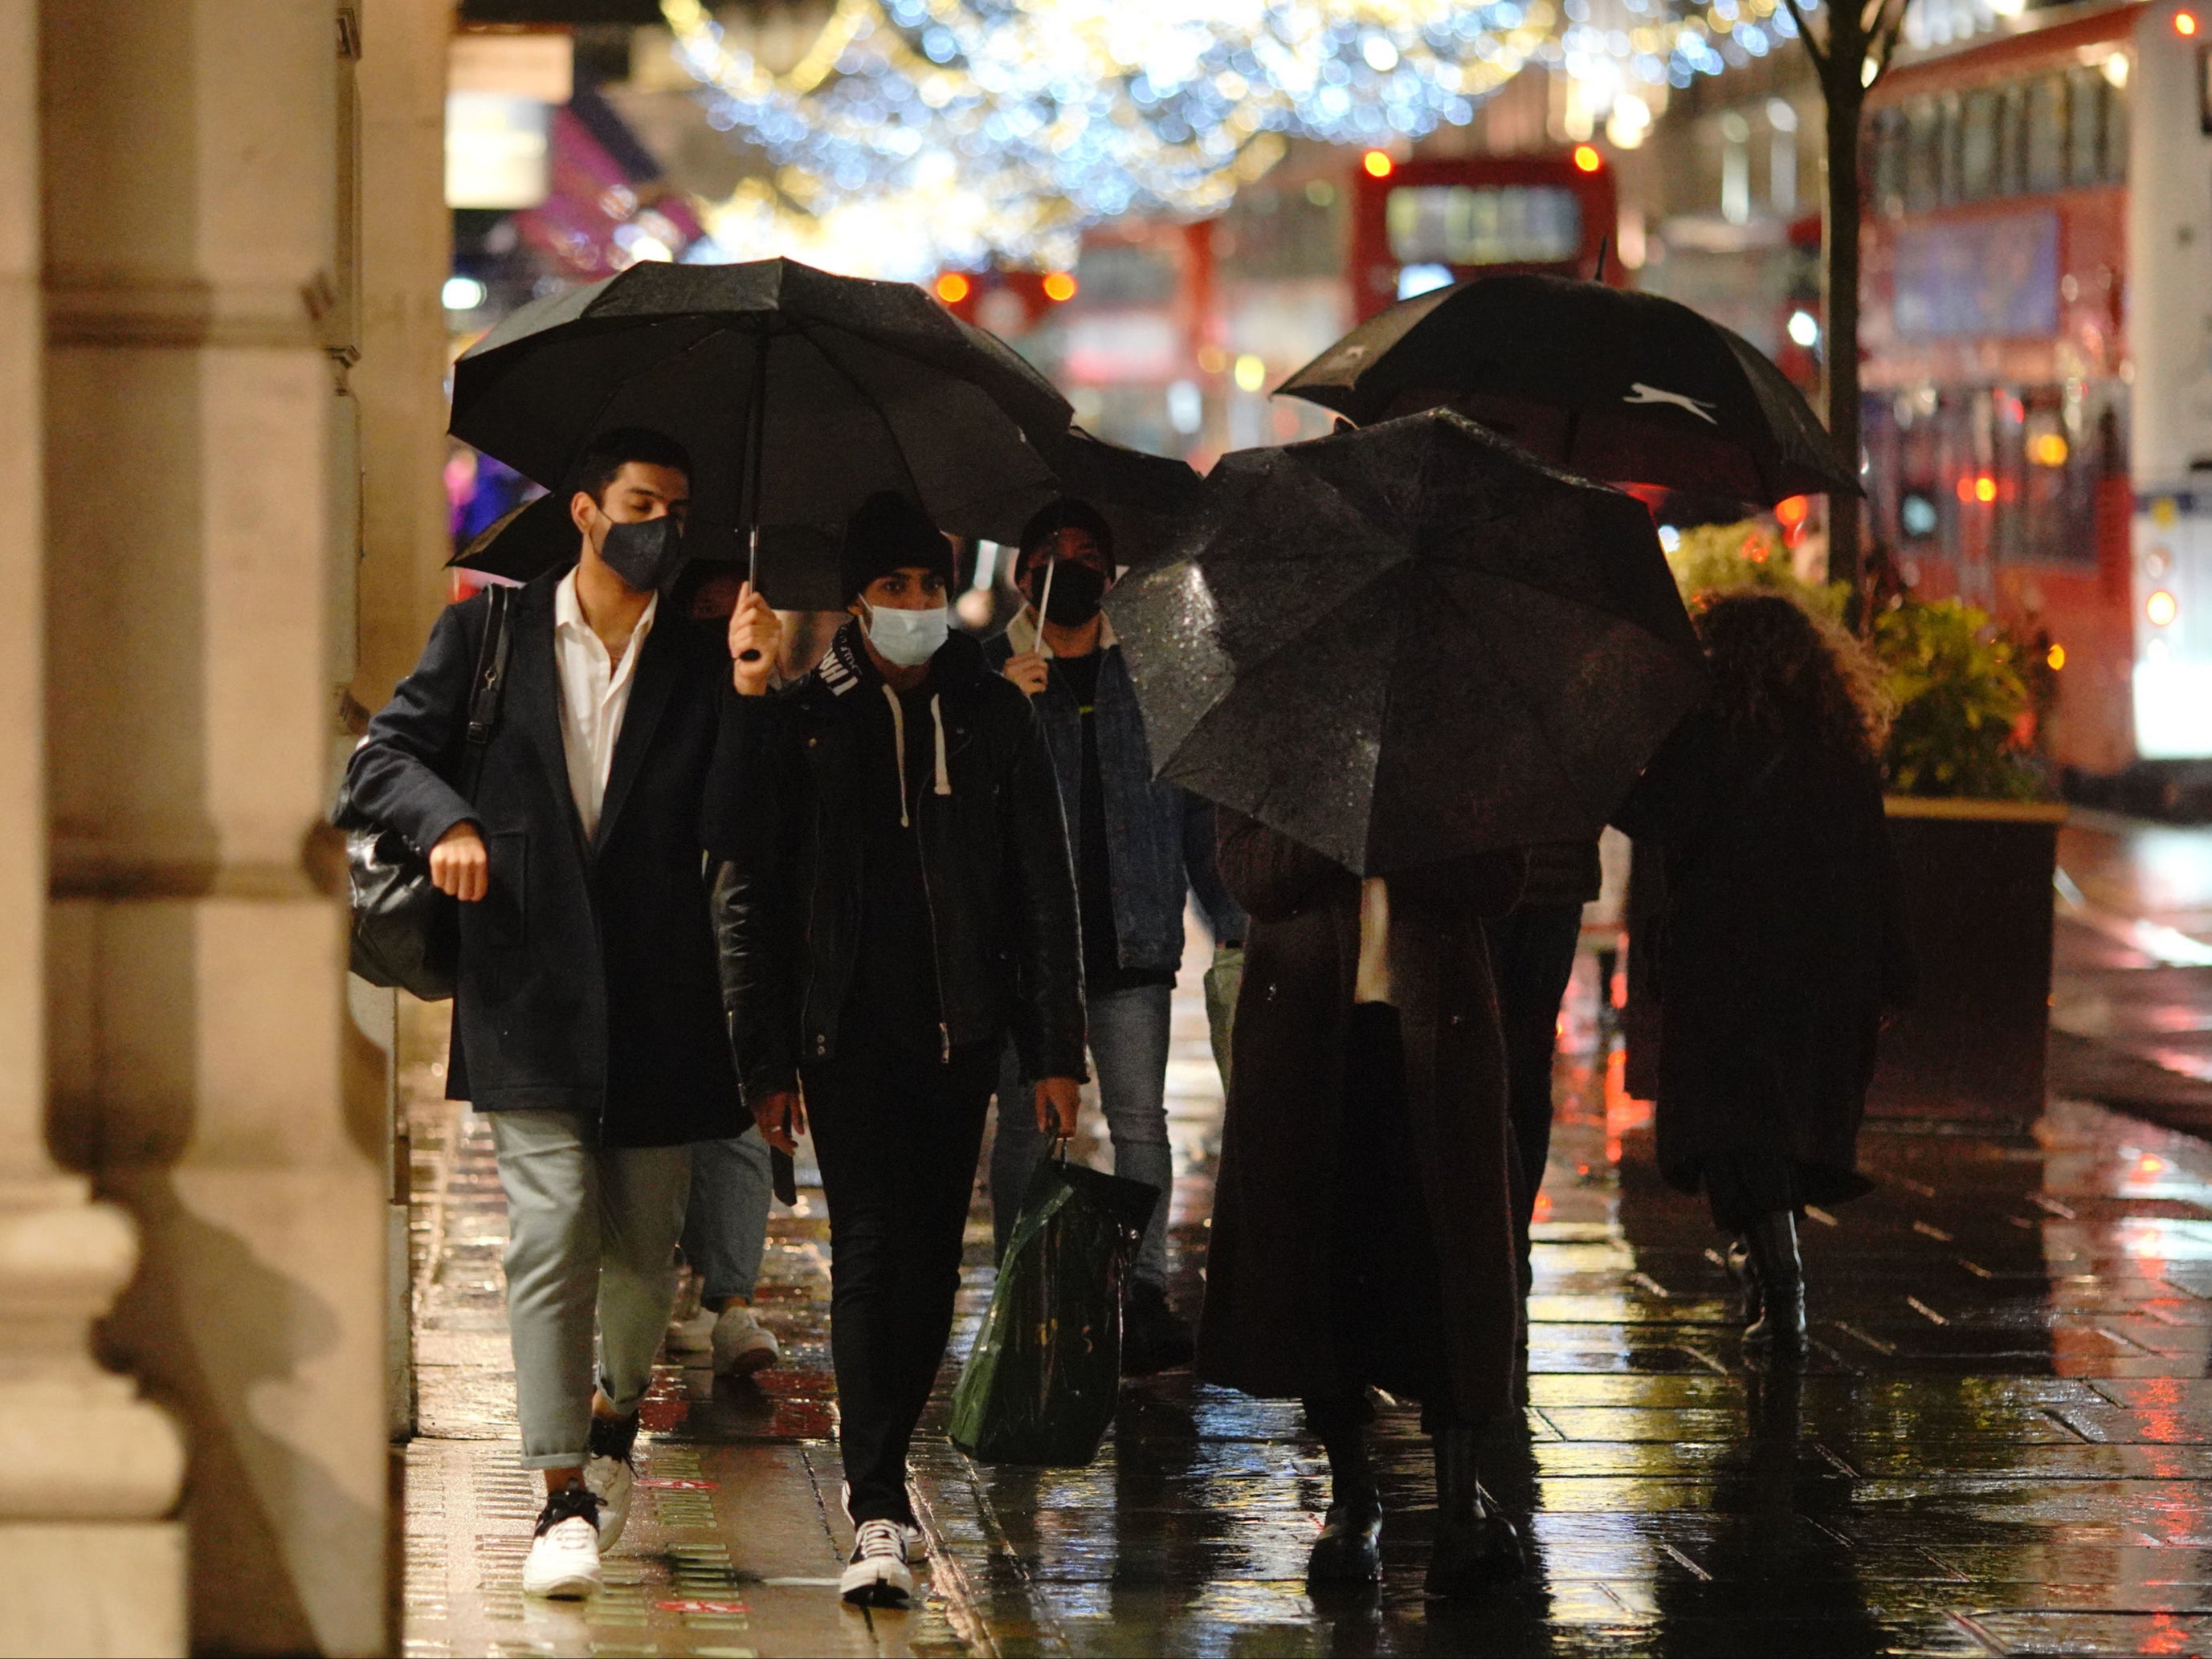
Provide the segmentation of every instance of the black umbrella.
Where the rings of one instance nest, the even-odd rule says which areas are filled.
[[[1201,478],[1186,462],[1127,447],[1073,427],[1041,439],[1036,445],[1066,495],[1084,499],[1100,510],[1115,532],[1118,562],[1134,565],[1152,556],[1170,537],[1176,517],[1189,509],[1197,498]]]
[[[524,306],[463,356],[455,369],[452,432],[555,491],[593,435],[633,424],[661,431],[686,445],[695,465],[688,542],[701,558],[750,558],[757,530],[763,590],[781,603],[806,605],[833,556],[839,526],[869,494],[888,488],[907,493],[945,530],[1010,540],[1029,512],[1058,489],[1057,481],[1024,435],[1064,429],[1073,411],[1044,380],[996,340],[962,324],[915,286],[829,275],[787,259],[715,266],[642,263],[611,278]]]
[[[1594,839],[1661,741],[1704,691],[1703,657],[1644,507],[1631,497],[1538,465],[1516,448],[1451,412],[1435,411],[1304,443],[1230,453],[1206,479],[1200,501],[1161,560],[1124,580],[1107,602],[1130,665],[1160,777],[1250,815],[1363,874],[1526,843]]]
[[[1330,408],[1364,426],[1412,403],[1444,403],[1508,434],[1564,444],[1565,464],[1589,477],[1717,493],[1769,505],[1795,494],[1858,490],[1854,471],[1795,388],[1766,356],[1737,334],[1672,300],[1544,274],[1507,274],[1474,280],[1402,301],[1360,325],[1285,383],[1279,392]]]

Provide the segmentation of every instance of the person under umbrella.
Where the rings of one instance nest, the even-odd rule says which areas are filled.
[[[1850,470],[1797,391],[1749,342],[1676,301],[1589,282],[1520,273],[1477,279],[1401,302],[1353,329],[1279,389],[1364,424],[1447,407],[1502,434],[1542,459],[1594,478],[1715,492],[1769,505],[1799,491],[1856,489]],[[1524,1289],[1531,1279],[1528,1230],[1547,1167],[1553,1118],[1553,1073],[1560,1004],[1572,974],[1585,906],[1601,896],[1603,872],[1595,840],[1534,847],[1522,902],[1486,927],[1506,1043],[1510,1101],[1525,1188],[1520,1245]]]
[[[1108,607],[1127,654],[1159,775],[1218,803],[1221,878],[1252,919],[1237,1018],[1196,1367],[1202,1378],[1260,1395],[1299,1398],[1331,1463],[1331,1508],[1308,1565],[1311,1583],[1367,1583],[1381,1575],[1382,1492],[1366,1443],[1373,1387],[1419,1403],[1436,1456],[1439,1516],[1426,1583],[1435,1595],[1463,1595],[1521,1569],[1518,1539],[1478,1492],[1474,1452],[1482,1425],[1512,1410],[1520,1304],[1515,1243],[1518,1178],[1483,921],[1510,908],[1524,881],[1527,846],[1593,836],[1704,686],[1695,639],[1644,509],[1628,497],[1552,472],[1461,417],[1440,412],[1222,460],[1177,541],[1119,586]]]
[[[1839,1203],[1871,1188],[1856,1170],[1856,1141],[1883,1012],[1910,1001],[1915,975],[1902,915],[1899,868],[1887,835],[1876,756],[1888,715],[1874,667],[1856,641],[1781,595],[1742,594],[1713,599],[1697,619],[1711,667],[1714,696],[1668,739],[1616,816],[1622,829],[1663,851],[1666,899],[1656,951],[1664,988],[1656,1128],[1660,1170],[1672,1186],[1705,1194],[1745,1292],[1746,1341],[1784,1355],[1802,1350],[1806,1335],[1805,1290],[1794,1218],[1806,1205]]]
[[[1160,1194],[1135,1259],[1125,1300],[1122,1370],[1138,1376],[1188,1364],[1193,1335],[1168,1301],[1167,1230],[1173,1172],[1165,1101],[1173,988],[1183,952],[1185,897],[1194,895],[1218,941],[1241,945],[1245,920],[1221,887],[1214,869],[1214,814],[1209,804],[1154,777],[1141,716],[1119,643],[1100,608],[1116,576],[1115,535],[1103,514],[1085,501],[1067,498],[1042,508],[1023,530],[1013,577],[1030,603],[985,649],[987,659],[1033,700],[1052,753],[1075,860],[1080,908],[1088,1035],[1118,1175],[1146,1182]],[[996,1237],[1003,1255],[1046,1138],[1030,1125],[1015,1054],[1010,1048],[999,1098],[1012,1104],[1000,1115],[990,1167]]]
[[[706,836],[718,866],[712,891],[726,1007],[744,1098],[764,1139],[787,1152],[810,1124],[831,1223],[831,1332],[848,1511],[857,1534],[840,1593],[864,1606],[908,1606],[921,1539],[907,1486],[907,1449],[945,1351],[957,1291],[964,1229],[987,1111],[1008,1036],[1018,1048],[1039,1128],[1073,1133],[1085,1049],[1077,902],[1052,762],[1029,700],[988,666],[975,641],[949,630],[950,547],[937,528],[902,495],[880,494],[854,514],[839,558],[850,615],[820,665],[783,691],[771,690],[781,624],[762,598],[744,592],[730,629],[733,688],[708,792]]]

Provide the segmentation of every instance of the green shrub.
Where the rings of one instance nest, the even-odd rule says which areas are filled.
[[[1843,583],[1816,585],[1802,581],[1794,572],[1790,550],[1769,521],[1755,519],[1732,524],[1702,526],[1680,532],[1678,545],[1667,557],[1686,599],[1694,603],[1698,597],[1750,589],[1783,593],[1817,613],[1840,621],[1848,589]]]
[[[2015,732],[2034,703],[2033,651],[1979,609],[1954,599],[1927,602],[1909,599],[1875,617],[1869,643],[1885,670],[1885,681],[1898,711],[1882,759],[1891,788],[1905,795],[2018,799],[2037,795],[2041,780]]]

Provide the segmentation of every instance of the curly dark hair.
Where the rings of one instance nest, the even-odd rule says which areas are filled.
[[[1782,595],[1765,592],[1737,592],[1710,598],[1699,607],[1695,623],[1706,651],[1715,687],[1713,708],[1732,730],[1808,738],[1822,746],[1873,763],[1883,747],[1893,711],[1873,659],[1843,629]]]

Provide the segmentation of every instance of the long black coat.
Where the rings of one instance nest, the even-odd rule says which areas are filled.
[[[1663,862],[1665,901],[1656,928],[1633,944],[1646,953],[1662,1010],[1656,1131],[1661,1172],[1682,1191],[1706,1190],[1717,1210],[1774,1210],[1843,1200],[1869,1190],[1856,1168],[1856,1146],[1882,1010],[1910,999],[1913,970],[1901,912],[1899,866],[1887,832],[1879,775],[1871,764],[1808,741],[1734,736],[1709,712],[1692,714],[1654,759],[1615,820]]]
[[[561,1109],[594,1115],[607,1145],[656,1146],[738,1134],[744,1124],[720,1002],[700,825],[728,660],[725,647],[664,607],[641,649],[596,836],[586,842],[567,780],[554,636],[554,591],[564,571],[534,580],[515,596],[509,676],[473,805],[455,792],[471,681],[489,607],[481,595],[447,610],[438,621],[417,667],[395,690],[349,763],[354,799],[362,810],[425,851],[458,822],[476,819],[489,847],[490,889],[483,902],[462,905],[459,968],[447,1095],[484,1109]]]
[[[1359,881],[1347,871],[1246,817],[1220,811],[1219,873],[1252,921],[1233,1035],[1231,1085],[1216,1188],[1197,1367],[1203,1378],[1265,1397],[1334,1396],[1370,1381],[1391,1386],[1346,1352],[1324,1290],[1339,1279],[1338,1240],[1329,1220],[1348,1178],[1379,1204],[1418,1186],[1436,1274],[1443,1400],[1423,1400],[1470,1424],[1510,1408],[1520,1305],[1515,1226],[1515,1160],[1507,1113],[1503,1046],[1480,917],[1510,907],[1523,874],[1516,854],[1391,877],[1389,966],[1405,1053],[1407,1167],[1346,1168],[1342,1149],[1362,1138],[1345,1120],[1346,1040],[1359,948]]]

